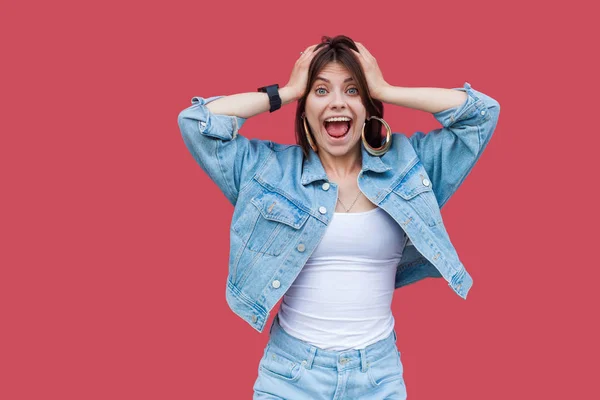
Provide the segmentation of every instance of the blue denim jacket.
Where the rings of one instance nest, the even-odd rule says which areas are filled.
[[[196,161],[222,191],[234,207],[230,233],[230,251],[226,298],[231,310],[261,333],[272,309],[287,291],[322,238],[333,215],[339,186],[329,181],[317,154],[311,150],[305,159],[300,146],[279,144],[269,141],[246,138],[238,133],[245,120],[239,117],[213,114],[204,105],[217,98],[193,97],[191,106],[179,113],[178,122],[184,142]],[[391,149],[381,157],[373,157],[362,147],[362,169],[358,176],[358,187],[369,200],[384,210],[403,228],[409,238],[395,275],[395,289],[428,277],[443,277],[457,294],[465,299],[473,281],[461,262],[444,226],[440,210],[465,179],[489,142],[498,120],[500,107],[496,100],[471,88],[468,82],[460,89],[469,95],[462,105],[433,114],[443,127],[426,134],[417,131],[409,138],[399,133],[393,133]]]

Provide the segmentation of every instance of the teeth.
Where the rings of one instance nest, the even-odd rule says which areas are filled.
[[[327,119],[326,118],[325,122],[336,122],[347,121],[351,121],[351,119],[347,117],[335,117]]]

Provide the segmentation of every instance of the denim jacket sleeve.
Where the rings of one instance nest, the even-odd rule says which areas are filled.
[[[178,124],[186,146],[198,164],[216,184],[232,204],[236,204],[239,192],[244,183],[249,180],[267,157],[271,151],[271,142],[254,139],[248,139],[239,134],[239,130],[247,119],[241,117],[213,114],[205,105],[223,96],[217,96],[209,98],[193,97],[191,106],[181,111],[178,117]]]
[[[434,193],[441,208],[455,192],[470,172],[490,140],[498,121],[500,106],[496,100],[471,88],[470,83],[465,83],[463,88],[454,88],[466,92],[468,96],[466,101],[462,105],[433,114],[436,119],[442,124],[442,128],[433,130],[426,135],[422,132],[415,132],[409,139],[431,180]]]

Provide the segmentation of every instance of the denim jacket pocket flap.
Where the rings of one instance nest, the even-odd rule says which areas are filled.
[[[283,223],[293,228],[298,229],[303,226],[309,216],[309,214],[303,211],[284,196],[275,192],[264,191],[252,198],[251,202],[257,207],[264,219]]]
[[[426,172],[420,163],[417,163],[392,190],[397,194],[406,200],[410,200],[419,194],[432,191],[432,184],[428,177]]]

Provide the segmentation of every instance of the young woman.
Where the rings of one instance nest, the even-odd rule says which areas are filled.
[[[374,57],[364,46],[345,36],[336,36],[309,47],[300,54],[287,85],[263,87],[257,92],[210,98],[193,97],[191,106],[180,113],[178,122],[186,145],[196,160],[235,207],[231,227],[230,259],[226,296],[230,308],[261,333],[272,309],[283,296],[282,304],[270,328],[270,337],[262,357],[254,390],[254,399],[406,399],[406,391],[391,306],[394,289],[430,277],[443,277],[457,294],[465,299],[473,281],[459,259],[445,229],[440,210],[470,172],[492,136],[500,112],[498,102],[468,85],[455,89],[394,87],[385,81]],[[238,132],[247,118],[295,101],[297,105],[295,125],[297,145],[285,145],[242,137]],[[392,132],[383,118],[383,103],[413,108],[432,113],[443,126],[425,135],[418,131],[410,137]]]

